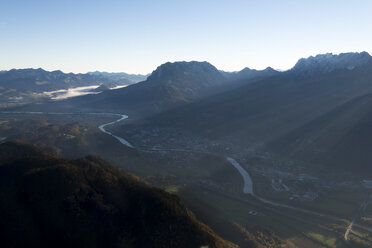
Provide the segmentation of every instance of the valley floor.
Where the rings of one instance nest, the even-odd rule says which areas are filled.
[[[372,245],[372,212],[369,207],[371,189],[368,185],[368,181],[340,173],[331,178],[325,177],[317,171],[313,171],[292,161],[276,160],[268,154],[241,148],[229,143],[218,142],[182,134],[178,130],[166,131],[158,129],[144,130],[129,129],[121,132],[116,128],[126,121],[126,116],[108,113],[48,113],[34,112],[20,113],[1,112],[0,121],[0,137],[6,141],[8,131],[1,129],[8,121],[21,120],[36,116],[46,118],[51,122],[62,123],[76,121],[88,123],[99,127],[100,131],[113,137],[112,142],[117,142],[139,152],[141,159],[137,157],[131,160],[132,166],[122,162],[123,158],[116,154],[112,156],[109,151],[102,153],[104,158],[130,171],[143,177],[150,182],[182,197],[200,219],[220,232],[223,238],[225,231],[217,225],[226,219],[234,221],[245,227],[260,226],[273,231],[286,242],[281,246],[294,247],[367,247]],[[152,161],[146,167],[142,160]]]

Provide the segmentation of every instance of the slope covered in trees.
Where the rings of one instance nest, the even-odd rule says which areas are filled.
[[[3,247],[199,247],[207,245],[209,247],[234,247],[236,246],[220,238],[208,227],[197,220],[178,197],[156,188],[151,187],[141,180],[114,167],[99,158],[90,156],[79,159],[63,159],[39,150],[33,146],[20,143],[7,142],[0,145],[0,219],[0,236]]]

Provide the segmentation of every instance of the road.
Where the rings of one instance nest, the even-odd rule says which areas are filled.
[[[358,235],[354,233],[352,229],[354,225],[358,227],[360,227],[360,226],[355,224],[355,220],[356,220],[362,216],[365,212],[365,210],[369,203],[369,195],[368,195],[366,200],[365,200],[361,203],[359,207],[356,215],[352,220],[346,230],[344,235],[344,239],[346,240],[350,239],[349,238],[350,233],[353,233],[354,235]],[[371,243],[367,241],[371,245],[372,247],[372,243]]]

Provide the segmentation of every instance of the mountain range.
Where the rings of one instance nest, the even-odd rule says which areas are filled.
[[[246,68],[239,72],[232,73],[220,71],[208,62],[200,62],[192,61],[190,62],[183,62],[165,63],[152,72],[145,81],[137,83],[121,89],[105,92],[94,96],[90,95],[82,97],[71,99],[65,102],[61,102],[56,105],[62,106],[64,105],[73,106],[82,109],[88,109],[92,108],[96,109],[121,111],[129,114],[132,116],[147,116],[159,113],[187,104],[198,101],[237,87],[245,83],[250,80],[252,81],[273,76],[280,73],[270,68],[261,71],[253,70]]]
[[[352,70],[356,68],[372,62],[371,56],[366,52],[359,53],[342,53],[338,55],[335,55],[331,53],[321,54],[304,59],[304,58],[300,59],[290,71],[290,72],[301,75],[316,75],[320,73],[327,73],[332,72],[338,70]]]
[[[0,74],[0,106],[3,105],[7,106],[6,103],[24,103],[37,102],[45,99],[45,95],[43,93],[70,89],[71,88],[102,85],[110,88],[123,85],[128,85],[133,84],[146,78],[145,76],[139,75],[134,75],[123,73],[104,73],[99,72],[83,74],[65,73],[61,71],[46,71],[40,68],[38,69],[14,69],[7,71],[2,71]]]
[[[238,84],[225,78],[213,86],[214,90],[221,85],[225,87],[209,96],[199,95],[198,99],[189,103],[149,117],[145,120],[141,120],[138,125],[167,128],[179,128],[198,135],[218,140],[223,140],[261,151],[269,151],[273,153],[307,162],[314,162],[347,169],[351,163],[358,163],[353,168],[370,170],[368,163],[370,158],[369,151],[370,130],[368,117],[372,110],[369,101],[372,90],[372,58],[367,52],[335,55],[328,54],[302,59],[290,70],[283,72],[273,72],[269,69],[269,76],[240,80]]]
[[[301,59],[289,70],[281,72],[269,68],[259,71],[246,68],[239,72],[228,73],[219,70],[207,62],[182,62],[166,63],[160,66],[144,81],[116,90],[105,91],[99,94],[79,97],[43,106],[48,109],[68,109],[111,111],[125,113],[135,119],[140,120],[137,125],[179,128],[204,137],[229,141],[254,149],[271,152],[306,161],[338,165],[346,168],[350,161],[368,161],[367,147],[353,147],[360,152],[345,152],[353,141],[358,140],[358,144],[367,144],[364,139],[368,139],[368,127],[362,132],[357,127],[367,120],[369,105],[365,105],[356,111],[350,111],[366,101],[372,92],[372,58],[366,51],[360,53],[324,54]],[[340,132],[332,136],[332,132],[320,132],[330,127]],[[358,169],[368,166],[359,164]],[[312,144],[307,146],[308,140]],[[348,123],[346,128],[342,128]]]
[[[243,80],[248,80],[254,78],[267,77],[274,76],[280,74],[280,72],[270,67],[265,68],[267,69],[261,70],[251,69],[247,67],[240,71],[234,72],[227,72],[221,71],[225,76],[228,80],[236,81]]]
[[[93,72],[88,72],[88,74],[92,75],[101,76],[109,78],[113,78],[117,80],[129,80],[133,82],[131,83],[135,83],[139,82],[147,80],[146,79],[149,75],[134,74],[130,74],[122,72],[118,72],[112,73],[114,72],[107,72],[95,71]]]
[[[124,84],[130,84],[134,82],[124,77],[111,77],[110,74],[82,74],[64,73],[61,71],[46,71],[40,68],[38,69],[15,69],[4,72],[0,74],[0,85],[5,88],[23,91],[41,92],[72,88],[73,87],[78,87],[103,84],[113,86]]]

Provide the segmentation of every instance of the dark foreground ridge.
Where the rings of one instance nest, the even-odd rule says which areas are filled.
[[[152,187],[139,179],[119,169],[96,157],[90,156],[79,159],[68,159],[60,158],[40,150],[31,145],[12,142],[0,143],[0,231],[1,247],[200,247],[204,246],[213,247],[237,247],[220,238],[207,226],[198,221],[179,198],[160,189]]]

